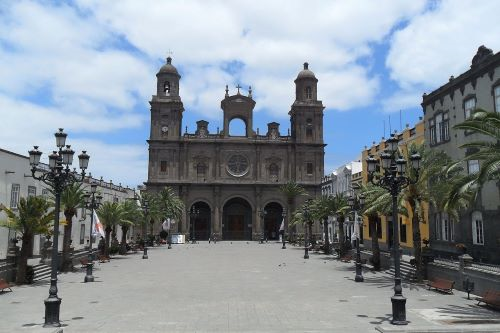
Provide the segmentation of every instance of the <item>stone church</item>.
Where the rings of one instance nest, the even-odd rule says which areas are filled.
[[[267,133],[260,134],[253,129],[253,110],[255,106],[251,88],[244,95],[238,85],[236,94],[230,95],[227,86],[221,102],[223,129],[211,134],[208,129],[208,121],[198,120],[195,133],[182,133],[184,109],[180,94],[180,76],[170,57],[157,74],[157,90],[151,101],[151,123],[149,145],[149,158],[147,191],[157,192],[166,186],[173,187],[185,204],[186,210],[183,217],[176,225],[177,231],[197,240],[207,240],[212,233],[225,240],[258,240],[263,233],[267,239],[277,239],[280,226],[284,218],[286,225],[290,214],[286,197],[281,193],[279,187],[289,181],[294,181],[304,187],[311,198],[321,194],[320,184],[324,172],[323,113],[324,105],[317,98],[317,79],[306,63],[295,79],[295,97],[290,112],[290,131],[283,134],[279,123],[268,122]],[[234,119],[241,119],[246,127],[244,135],[231,135],[230,126]],[[297,207],[308,197],[297,197]],[[189,214],[193,206],[198,214]]]

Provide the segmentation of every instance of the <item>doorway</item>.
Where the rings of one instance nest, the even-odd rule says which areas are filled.
[[[226,203],[223,208],[223,215],[222,236],[224,240],[251,240],[252,236],[252,210],[250,204],[245,200],[241,198],[233,198]]]

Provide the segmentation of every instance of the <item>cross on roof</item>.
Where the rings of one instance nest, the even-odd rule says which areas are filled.
[[[240,94],[240,88],[242,88],[239,84],[235,87],[238,89],[237,94]]]

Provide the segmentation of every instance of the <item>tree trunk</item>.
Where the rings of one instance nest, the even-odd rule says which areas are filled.
[[[104,254],[105,256],[109,256],[109,251],[110,241],[112,229],[113,228],[107,227],[105,229],[105,243]]]
[[[293,217],[294,207],[294,199],[288,199],[288,212],[287,217],[289,222],[291,218],[292,215]],[[296,241],[296,225],[293,225],[291,229],[288,229],[289,236],[289,241],[294,242]]]
[[[328,223],[328,217],[327,217],[323,219],[324,233],[325,240],[324,243],[324,250],[326,255],[329,255],[330,253],[330,244],[329,240]]]
[[[421,236],[419,224],[419,219],[418,212],[416,212],[415,202],[409,202],[413,213],[412,219],[413,241],[414,252],[415,260],[416,278],[417,282],[421,282],[423,279],[422,251],[421,246]]]
[[[125,254],[127,253],[127,245],[126,238],[128,230],[129,227],[127,225],[123,225],[121,226],[122,232],[122,237],[120,247],[120,254],[124,255]]]
[[[339,216],[337,220],[338,221],[339,233],[338,231],[339,239],[339,256],[341,257],[345,255],[345,241],[344,224],[344,218],[343,216]]]
[[[72,268],[72,263],[70,250],[71,246],[72,224],[72,219],[74,215],[72,212],[65,212],[64,215],[66,220],[66,224],[64,226],[63,242],[62,261],[61,265],[62,271],[70,271]]]
[[[31,238],[32,238],[31,234],[24,232],[22,238],[22,246],[20,252],[20,256],[19,258],[16,279],[16,283],[19,284],[24,284],[26,283],[26,279],[27,263],[29,253]]]
[[[377,226],[378,216],[376,215],[371,215],[368,217],[369,221],[371,233],[372,251],[372,264],[374,268],[374,270],[379,271],[381,267],[380,256],[380,250],[378,238],[378,233]]]

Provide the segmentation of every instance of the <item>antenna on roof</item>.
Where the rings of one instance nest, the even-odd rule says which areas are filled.
[[[400,131],[402,131],[402,112],[400,108],[399,112],[399,116],[400,120],[399,118],[400,122]]]
[[[390,135],[392,131],[391,124],[391,119],[389,114],[389,131]]]

